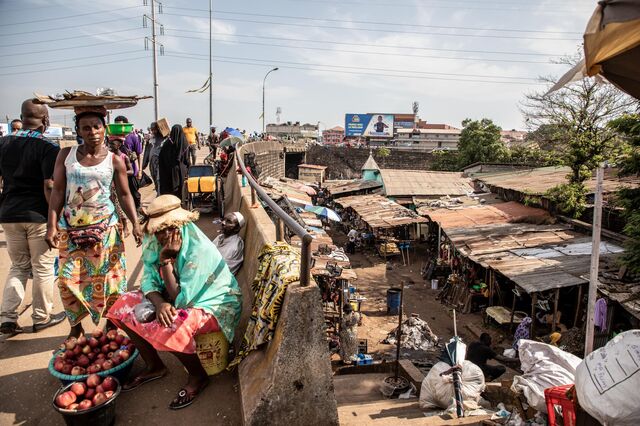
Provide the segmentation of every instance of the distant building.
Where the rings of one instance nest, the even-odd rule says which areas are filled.
[[[510,130],[501,130],[501,139],[504,144],[508,147],[520,146],[526,144],[525,140],[527,132],[523,131],[519,131],[514,129]]]
[[[435,124],[418,121],[415,129],[410,129],[400,128],[396,130],[396,146],[426,151],[443,150],[457,150],[461,132],[462,130],[446,124]]]
[[[268,136],[271,136],[277,139],[318,139],[318,128],[317,124],[300,124],[300,122],[287,122],[285,123],[275,124],[271,123],[266,125],[265,132]]]
[[[337,126],[330,129],[327,129],[322,132],[322,141],[324,145],[336,145],[342,143],[344,136],[344,127]]]

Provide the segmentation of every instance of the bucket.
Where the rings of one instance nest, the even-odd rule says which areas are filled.
[[[361,300],[353,299],[352,298],[349,302],[354,312],[360,312],[361,308]]]
[[[196,351],[203,367],[208,375],[214,375],[224,370],[228,364],[228,357],[229,345],[223,332],[219,331],[195,336],[196,344]]]
[[[438,280],[436,279],[432,279],[431,282],[431,289],[433,290],[437,290],[438,288]]]
[[[386,291],[387,297],[387,314],[392,315],[397,315],[399,312],[401,293],[402,290],[399,288],[391,288]]]
[[[82,411],[68,411],[60,409],[55,403],[55,400],[58,395],[70,389],[71,384],[64,386],[57,391],[53,398],[52,403],[55,410],[62,415],[67,426],[110,426],[115,424],[116,410],[116,400],[121,391],[121,387],[119,383],[116,379],[118,385],[113,398],[102,404]]]

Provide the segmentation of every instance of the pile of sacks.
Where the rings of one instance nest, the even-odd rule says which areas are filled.
[[[412,316],[402,323],[401,348],[413,350],[427,350],[437,345],[438,341],[438,337],[431,330],[427,322],[417,317]],[[396,345],[397,327],[388,334],[383,343]]]

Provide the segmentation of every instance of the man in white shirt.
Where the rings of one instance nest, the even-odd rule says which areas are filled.
[[[235,275],[242,265],[243,261],[244,243],[242,239],[238,234],[246,222],[243,216],[240,212],[233,212],[225,215],[222,224],[222,234],[218,235],[213,241],[232,272]]]

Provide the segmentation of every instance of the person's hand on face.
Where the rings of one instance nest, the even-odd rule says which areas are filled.
[[[180,230],[172,227],[164,230],[160,231],[159,241],[162,245],[160,256],[160,260],[163,261],[169,259],[175,259],[178,254],[182,244],[182,240]]]

